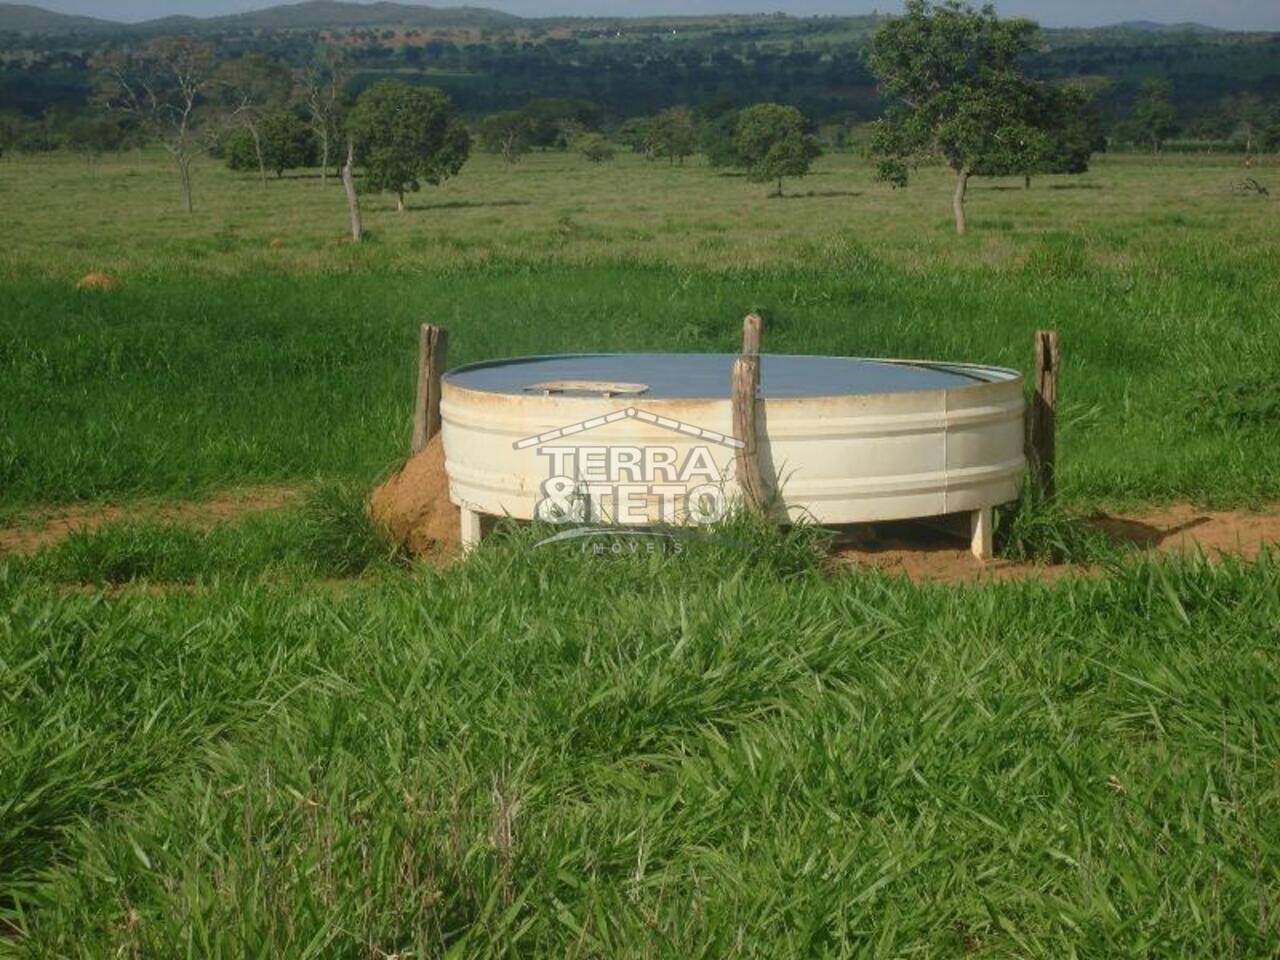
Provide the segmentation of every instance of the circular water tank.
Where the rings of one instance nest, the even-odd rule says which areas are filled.
[[[733,461],[742,442],[732,434],[731,373],[737,355],[629,354],[532,357],[479,363],[455,369],[443,377],[441,411],[446,464],[452,499],[467,513],[560,520],[569,504],[571,519],[636,524],[710,520],[717,486],[730,502],[738,493]],[[1017,498],[1025,466],[1023,378],[1015,371],[967,364],[823,357],[764,355],[756,433],[763,473],[774,482],[777,500],[790,516],[833,524],[929,517],[988,508]]]

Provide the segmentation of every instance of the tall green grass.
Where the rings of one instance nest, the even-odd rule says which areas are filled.
[[[680,174],[628,157],[606,172],[542,155],[511,173],[485,160],[401,217],[366,197],[375,244],[340,247],[341,196],[295,182],[264,191],[202,166],[197,217],[180,217],[152,158],[109,165],[91,182],[79,164],[4,165],[0,191],[23,194],[24,231],[0,258],[0,510],[81,499],[184,495],[260,481],[321,485],[306,504],[206,530],[125,523],[78,536],[31,559],[0,561],[0,952],[31,956],[1044,956],[1263,956],[1274,952],[1280,860],[1279,563],[1120,562],[1070,518],[1083,508],[1179,497],[1243,505],[1280,496],[1280,450],[1269,434],[1280,348],[1272,207],[1231,197],[1226,166],[1105,159],[1086,179],[974,192],[973,235],[952,237],[941,174],[926,169],[906,194],[873,187],[866,163],[832,157],[817,171],[815,195],[854,183],[853,196],[765,202],[739,181],[694,166]],[[1106,575],[1048,586],[919,587],[877,575],[828,576],[805,529],[783,536],[740,520],[723,538],[618,554],[536,544],[544,531],[511,526],[448,572],[403,565],[366,522],[359,492],[406,451],[417,324],[448,325],[454,362],[550,351],[735,350],[746,310],[763,310],[769,351],[943,358],[1028,367],[1034,328],[1061,330],[1060,509],[1024,500],[1001,524],[1004,550],[1041,559],[1108,560]],[[74,278],[93,267],[120,272],[124,288],[108,296],[75,292]]]
[[[695,163],[677,172],[629,156],[608,167],[541,153],[512,171],[484,156],[400,217],[376,194],[364,198],[376,242],[356,247],[334,243],[345,221],[340,190],[302,179],[260,187],[211,164],[200,166],[196,217],[176,212],[171,171],[160,156],[118,156],[91,176],[82,163],[57,157],[0,168],[0,189],[22,190],[24,227],[0,258],[0,509],[47,501],[190,494],[244,482],[325,479],[365,483],[402,455],[408,441],[416,327],[425,320],[450,327],[453,362],[561,350],[733,350],[747,309],[766,313],[766,350],[806,353],[914,356],[1030,366],[1032,330],[1051,325],[1064,334],[1062,484],[1067,500],[1125,504],[1173,497],[1249,505],[1280,495],[1280,454],[1265,436],[1276,407],[1273,370],[1280,368],[1280,284],[1272,205],[1231,196],[1238,169],[1224,161],[1101,156],[1084,178],[1046,178],[1031,192],[985,181],[974,187],[972,235],[957,239],[949,223],[945,171],[926,167],[907,192],[875,186],[870,165],[849,155],[826,157],[813,177],[816,195],[771,203],[754,187]],[[76,292],[73,282],[89,268],[119,273],[124,287],[112,295]]]
[[[202,529],[178,522],[124,521],[72,532],[66,539],[14,563],[15,569],[38,579],[67,584],[110,586],[133,585],[206,585],[222,580],[239,580],[269,577],[291,580],[360,575],[385,564],[404,564],[406,552],[373,523],[366,508],[366,491],[348,484],[319,484],[307,492],[298,507],[262,512]]]
[[[0,752],[1,911],[17,931],[0,946],[34,956],[198,953],[205,956],[792,955],[1265,955],[1273,943],[1278,827],[1280,566],[1270,557],[1256,565],[1140,564],[1106,578],[961,590],[917,587],[875,575],[832,578],[801,564],[784,576],[761,555],[718,547],[604,560],[571,548],[532,548],[537,531],[511,531],[451,572],[390,573],[342,589],[240,582],[197,593],[103,600],[0,573]]]
[[[1256,502],[1280,496],[1280,447],[1265,442],[1266,371],[1279,368],[1274,271],[1259,260],[1206,255],[1171,282],[1160,271],[1134,277],[1121,289],[1115,276],[1049,267],[1074,247],[1052,246],[1025,271],[939,269],[919,277],[887,265],[851,239],[814,249],[812,267],[695,273],[667,267],[494,264],[427,273],[377,272],[353,276],[251,277],[234,282],[164,274],[110,297],[81,294],[48,280],[6,282],[10,306],[0,318],[0,501],[8,505],[146,494],[188,495],[239,483],[301,481],[318,476],[366,483],[402,455],[408,441],[417,323],[427,319],[450,327],[453,363],[527,353],[646,350],[734,350],[746,310],[765,312],[767,349],[778,352],[941,357],[1029,368],[1033,329],[1052,324],[1063,333],[1061,485],[1068,500],[1116,503],[1180,497],[1227,503]],[[1187,409],[1197,395],[1222,398],[1194,416]]]

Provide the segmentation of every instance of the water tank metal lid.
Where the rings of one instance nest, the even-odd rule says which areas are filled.
[[[446,383],[460,388],[489,393],[513,395],[632,396],[648,399],[724,399],[729,396],[732,370],[737,354],[651,354],[595,354],[540,356],[487,361],[460,367],[445,375]],[[920,361],[878,360],[823,356],[763,355],[761,359],[761,396],[778,399],[895,394],[955,389],[1018,379],[1017,372],[994,367]]]

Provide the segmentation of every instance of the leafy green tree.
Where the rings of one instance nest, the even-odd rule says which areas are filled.
[[[1021,175],[1028,190],[1033,175],[1058,174],[1081,174],[1088,171],[1092,154],[1105,145],[1101,138],[1101,124],[1091,107],[1090,95],[1084,89],[1073,86],[1045,86],[1032,86],[1025,129],[1018,131],[1019,138],[1004,145],[1002,149],[989,152],[973,172],[980,176],[1000,176]]]
[[[111,117],[88,115],[82,115],[74,118],[65,125],[64,132],[65,141],[68,147],[84,155],[90,163],[104,153],[119,150],[125,142],[127,135],[121,124]]]
[[[1263,100],[1255,94],[1246,93],[1226,98],[1221,105],[1220,112],[1229,128],[1229,137],[1243,147],[1246,158],[1250,158],[1263,135],[1270,119]]]
[[[319,154],[318,144],[312,126],[290,113],[284,112],[265,116],[258,121],[258,139],[254,139],[247,130],[239,130],[227,147],[227,164],[230,169],[239,171],[258,170],[262,164],[279,178],[287,170],[306,168],[316,165]]]
[[[26,154],[41,154],[55,151],[64,145],[64,134],[59,128],[59,110],[55,108],[47,108],[39,118],[21,123],[18,132],[18,138],[15,144],[17,151]]]
[[[1062,174],[1075,175],[1087,173],[1093,154],[1107,149],[1103,122],[1095,105],[1092,92],[1084,87],[1073,86],[1049,87],[1042,92],[1043,104],[1039,126],[1046,131],[1049,141],[1049,151],[1042,159],[1040,164],[1028,173]]]
[[[1261,126],[1259,137],[1259,142],[1262,149],[1280,152],[1280,105],[1272,108]]]
[[[530,142],[534,147],[568,149],[582,133],[598,130],[601,119],[601,109],[596,105],[586,100],[560,99],[541,99],[530,102],[522,111],[530,122]]]
[[[970,177],[1042,170],[1053,153],[1060,102],[1024,76],[1020,63],[1029,50],[1037,26],[1024,19],[1001,20],[989,4],[978,10],[959,0],[932,3],[927,0],[907,0],[904,16],[886,22],[873,38],[868,61],[890,106],[875,126],[871,148],[880,159],[879,176],[901,187],[907,183],[909,168],[926,159],[941,157],[957,175],[952,205],[958,234],[966,232],[965,200]]]
[[[682,166],[686,158],[694,153],[697,145],[697,123],[693,113],[688,107],[676,106],[662,111],[653,118],[649,125],[649,132],[653,145],[654,155],[668,159],[671,165],[678,163]]]
[[[705,120],[702,124],[699,133],[699,149],[712,167],[740,167],[745,165],[735,143],[735,135],[739,114],[737,110],[730,110]]]
[[[616,132],[616,139],[636,153],[642,155],[650,161],[656,157],[658,148],[653,118],[647,117],[636,117],[627,120],[621,124]]]
[[[413,87],[401,81],[384,80],[368,88],[358,99],[349,121],[355,152],[366,171],[366,181],[371,187],[396,193],[398,211],[404,212],[404,192],[418,190],[422,181],[436,186],[460,171],[470,153],[470,136],[447,96],[436,88]]]
[[[558,121],[556,125],[557,132],[552,145],[558,149],[568,149],[577,145],[579,139],[591,131],[578,120],[571,118],[565,118]]]
[[[1158,153],[1164,142],[1178,132],[1177,114],[1171,100],[1171,87],[1168,81],[1162,78],[1148,78],[1143,84],[1133,108],[1132,122],[1137,133],[1143,140],[1151,145],[1153,152]]]
[[[9,111],[0,112],[0,158],[12,151],[21,140],[24,124],[21,116],[15,112]]]
[[[587,133],[580,136],[575,143],[575,149],[591,163],[601,163],[613,160],[615,155],[614,146],[600,133]]]
[[[517,111],[507,111],[483,118],[479,126],[479,138],[482,149],[489,153],[500,155],[509,166],[518,163],[531,149],[530,141],[532,129],[528,117]]]
[[[777,182],[776,196],[782,196],[784,177],[804,177],[810,170],[813,162],[822,152],[817,140],[807,130],[804,116],[794,107],[770,103],[749,107],[739,114],[735,128],[734,145],[741,164],[752,182]]]

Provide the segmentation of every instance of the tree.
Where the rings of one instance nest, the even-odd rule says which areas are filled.
[[[160,141],[173,158],[179,172],[186,212],[192,213],[194,209],[190,168],[195,157],[208,147],[202,135],[205,101],[212,83],[214,59],[211,46],[185,37],[156,39],[137,51],[113,51],[98,59],[97,97],[108,108],[133,117],[147,133]]]
[[[227,121],[230,126],[242,129],[249,134],[256,156],[261,182],[265,185],[268,166],[264,153],[261,127],[266,117],[278,115],[290,100],[293,90],[293,78],[287,69],[258,53],[226,62],[218,68],[217,77],[222,91]]]
[[[682,165],[687,157],[694,153],[697,141],[697,124],[692,112],[688,107],[678,106],[664,110],[655,116],[649,126],[649,135],[653,144],[653,151],[656,156],[667,158],[672,166],[678,162]]]
[[[1259,135],[1260,148],[1280,152],[1280,105],[1273,108],[1263,122]]]
[[[1226,98],[1221,105],[1221,112],[1230,129],[1230,135],[1232,139],[1243,146],[1247,162],[1252,157],[1255,147],[1266,131],[1269,119],[1263,100],[1255,94],[1246,93]]]
[[[275,172],[279,179],[285,170],[311,167],[317,162],[318,148],[312,127],[291,113],[284,112],[265,116],[257,122],[258,134],[256,139],[246,130],[240,131],[227,147],[227,164],[230,169],[241,171],[265,168]]]
[[[616,139],[635,153],[643,156],[648,160],[653,160],[657,153],[656,132],[652,117],[635,117],[624,121],[618,128],[616,132]]]
[[[321,171],[321,185],[326,187],[334,150],[339,146],[344,91],[349,77],[344,56],[340,48],[326,45],[319,47],[305,66],[295,74],[295,81],[302,94],[302,99],[318,146]]]
[[[522,111],[530,122],[530,142],[535,147],[568,149],[582,133],[594,131],[599,128],[601,115],[600,107],[587,101],[563,99],[541,99],[530,102]]]
[[[753,182],[777,182],[776,196],[782,196],[784,177],[804,177],[810,170],[814,159],[821,155],[821,149],[814,137],[807,132],[805,118],[795,107],[767,103],[753,106],[742,111],[735,126],[734,145],[749,180]]]
[[[1153,152],[1158,153],[1164,142],[1178,132],[1177,113],[1171,101],[1171,87],[1168,81],[1162,78],[1148,78],[1143,84],[1134,106],[1132,121],[1137,134],[1152,146]]]
[[[575,143],[575,149],[591,163],[600,163],[613,160],[615,155],[614,148],[602,134],[596,133],[588,133],[580,136]]]
[[[712,167],[740,167],[744,165],[735,142],[735,134],[739,113],[733,109],[704,121],[699,136],[699,148]]]
[[[515,111],[508,111],[486,117],[479,125],[479,137],[482,148],[489,153],[501,155],[507,165],[514,165],[530,150],[531,125],[529,119],[522,113]]]
[[[48,108],[36,119],[21,125],[16,147],[18,151],[27,154],[37,154],[53,152],[63,145],[63,138],[57,128],[57,112],[55,108]]]
[[[126,130],[111,117],[83,115],[74,118],[65,125],[64,132],[65,140],[68,147],[81,153],[91,163],[103,153],[120,149],[126,138]]]
[[[384,80],[372,86],[361,95],[351,116],[349,125],[356,154],[366,171],[367,184],[375,188],[395,192],[397,199],[397,211],[404,212],[404,192],[418,190],[422,181],[436,186],[459,172],[470,153],[470,136],[446,95],[436,88],[412,87],[400,81]]]
[[[1021,175],[1028,190],[1034,174],[1081,174],[1087,172],[1092,154],[1102,147],[1100,120],[1092,110],[1090,96],[1086,90],[1075,86],[1046,86],[1032,86],[1027,115],[1028,126],[1020,135],[1022,139],[1007,144],[1005,148],[988,152],[983,165],[975,168],[974,174],[982,176]]]
[[[978,10],[958,0],[934,4],[926,0],[907,0],[905,14],[882,25],[873,39],[868,60],[889,105],[884,117],[875,124],[871,145],[873,154],[880,158],[879,177],[905,187],[909,168],[928,158],[941,157],[957,176],[952,202],[957,234],[966,232],[965,202],[969,179],[975,175],[1027,174],[1041,168],[1054,151],[1052,96],[1024,76],[1019,62],[1029,49],[1037,26],[1024,19],[1001,20],[990,5]]]
[[[7,111],[0,113],[0,157],[13,150],[21,140],[23,128],[23,122],[21,116],[15,112]]]

